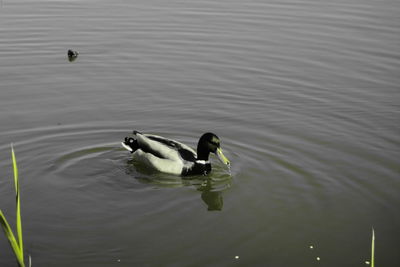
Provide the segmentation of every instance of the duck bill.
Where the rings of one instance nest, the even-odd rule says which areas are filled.
[[[227,159],[223,153],[221,148],[217,148],[216,154],[219,159],[222,163],[226,165],[230,165],[230,161]]]

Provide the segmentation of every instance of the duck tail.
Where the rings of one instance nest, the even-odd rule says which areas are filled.
[[[121,143],[124,148],[125,148],[132,153],[134,153],[139,147],[137,140],[133,138],[129,137],[125,137],[124,142]]]

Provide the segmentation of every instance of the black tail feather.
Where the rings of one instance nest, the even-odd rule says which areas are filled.
[[[132,149],[131,153],[135,152],[139,147],[137,140],[130,137],[125,137],[124,142],[124,144],[128,146]]]

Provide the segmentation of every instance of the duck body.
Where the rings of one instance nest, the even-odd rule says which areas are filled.
[[[123,147],[131,152],[134,161],[139,162],[160,172],[184,176],[191,175],[207,175],[211,170],[211,164],[209,160],[209,153],[218,153],[221,160],[220,153],[225,164],[229,164],[229,162],[222,153],[219,143],[219,139],[215,134],[209,133],[204,134],[200,139],[197,148],[197,152],[188,146],[175,140],[156,135],[139,133],[141,132],[133,131],[133,137],[126,137],[124,142],[121,143]]]

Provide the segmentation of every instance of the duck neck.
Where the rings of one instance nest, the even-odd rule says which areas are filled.
[[[199,144],[197,148],[197,160],[201,160],[208,161],[209,159],[209,154],[210,152],[206,149],[205,149]]]

